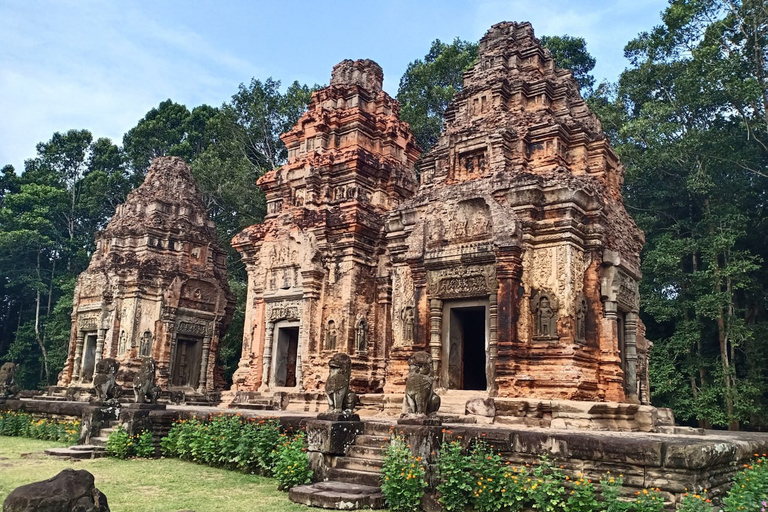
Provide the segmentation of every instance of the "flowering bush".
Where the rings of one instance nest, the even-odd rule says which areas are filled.
[[[108,437],[105,450],[108,456],[109,456],[121,459],[127,459],[135,454],[134,439],[125,430],[121,424]]]
[[[133,437],[136,441],[135,446],[135,453],[137,457],[146,458],[151,458],[155,457],[155,448],[153,436],[151,431],[146,430]]]
[[[28,413],[10,411],[0,411],[0,435],[23,437],[74,444],[79,441],[81,420],[70,420],[62,421],[43,418],[38,420]]]
[[[469,497],[473,489],[473,475],[470,470],[469,460],[462,452],[462,446],[458,440],[443,444],[437,464],[439,483],[436,488],[439,494],[438,500],[445,510],[451,512],[464,510],[469,501]]]
[[[739,512],[743,511],[752,512],[765,512],[768,508],[768,463],[768,457],[765,453],[761,455],[756,453],[753,460],[743,466],[741,471],[735,476],[733,485],[728,494],[724,497],[722,511],[727,512]]]
[[[427,485],[424,478],[425,472],[421,457],[414,456],[403,438],[399,436],[393,436],[386,450],[382,470],[382,492],[390,510],[394,512],[404,512],[420,510],[421,500]]]
[[[279,490],[287,490],[295,486],[309,483],[312,475],[312,471],[309,467],[309,460],[306,452],[307,448],[305,435],[302,431],[291,438],[286,437],[285,441],[281,443],[274,469],[274,474],[279,482]]]
[[[285,490],[296,485],[307,483],[311,476],[304,432],[300,432],[292,437],[285,433],[280,433],[280,423],[274,419],[250,419],[235,415],[218,414],[202,419],[179,420],[174,423],[167,436],[160,440],[161,451],[165,457],[175,457],[195,462],[269,476],[275,476],[280,481],[279,488]]]

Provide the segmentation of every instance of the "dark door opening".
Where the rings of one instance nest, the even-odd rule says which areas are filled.
[[[473,307],[450,308],[449,344],[449,388],[467,390],[487,390],[485,342],[486,338],[486,322],[484,305]]]
[[[200,340],[192,339],[178,339],[176,348],[174,366],[171,381],[172,385],[176,386],[198,388],[200,373],[201,345]]]
[[[82,382],[90,382],[92,381],[95,368],[96,341],[96,335],[88,334],[85,338],[82,365]]]
[[[296,378],[296,369],[298,348],[299,330],[297,325],[292,327],[279,327],[277,335],[277,343],[275,367],[275,386],[280,387],[294,387],[297,385]]]

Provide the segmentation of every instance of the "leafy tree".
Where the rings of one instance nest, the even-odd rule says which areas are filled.
[[[449,45],[437,39],[432,42],[429,52],[423,59],[418,59],[410,63],[400,81],[397,98],[401,105],[401,118],[408,122],[419,146],[425,151],[432,147],[436,142],[442,129],[443,117],[445,110],[454,97],[461,89],[463,82],[463,73],[471,67],[477,59],[478,45],[457,38]]]
[[[709,0],[698,2],[672,0],[662,16],[662,24],[630,41],[625,51],[633,66],[621,75],[617,98],[627,117],[618,132],[619,150],[627,167],[627,203],[647,235],[642,289],[648,336],[656,342],[651,369],[656,404],[672,406],[680,419],[738,429],[740,422],[760,421],[765,414],[766,347],[760,338],[766,333],[766,273],[762,265],[768,253],[764,212],[768,161],[767,84],[765,76],[767,19],[764,2]]]
[[[285,93],[279,92],[280,82],[269,78],[262,82],[254,78],[249,85],[240,84],[238,92],[233,96],[231,101],[222,107],[230,129],[229,135],[238,145],[244,155],[253,167],[262,173],[284,163],[287,153],[279,135],[292,128],[302,113],[306,110],[313,88],[295,82],[289,86]]]
[[[586,97],[591,95],[595,80],[590,73],[596,64],[596,60],[587,51],[585,39],[579,37],[565,36],[542,36],[540,39],[541,43],[549,50],[558,67],[570,70],[580,87],[582,95]]]
[[[140,177],[144,177],[152,159],[160,156],[175,155],[177,151],[183,153],[186,147],[180,147],[184,141],[186,132],[185,122],[190,115],[189,110],[184,105],[178,104],[169,99],[160,103],[157,108],[153,108],[139,121],[137,125],[126,133],[123,138],[123,148],[130,167]]]

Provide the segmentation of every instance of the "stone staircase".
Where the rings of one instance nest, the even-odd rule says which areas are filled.
[[[233,402],[228,405],[232,408],[254,410],[280,410],[279,399],[276,400],[274,396],[260,393],[261,392],[250,392],[238,391]]]
[[[107,440],[110,434],[117,429],[119,422],[114,420],[109,422],[108,426],[100,430],[98,436],[91,437],[90,444],[76,445],[66,448],[51,448],[44,450],[44,453],[52,457],[72,459],[89,459],[100,458],[106,456],[105,449]]]
[[[385,503],[381,488],[381,470],[392,424],[367,421],[364,425],[363,434],[357,435],[354,444],[350,446],[344,456],[336,458],[335,466],[328,470],[327,481],[292,488],[289,493],[289,498],[294,502],[316,507],[344,510],[361,509],[378,509],[385,508]]]

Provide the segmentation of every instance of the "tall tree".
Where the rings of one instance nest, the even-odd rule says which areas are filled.
[[[760,339],[766,331],[766,274],[761,265],[768,256],[768,231],[763,220],[768,179],[768,124],[766,118],[766,7],[762,1],[704,0],[700,1],[672,0],[662,16],[662,24],[630,42],[625,51],[633,67],[621,75],[618,98],[626,113],[626,122],[619,132],[619,148],[627,168],[627,201],[647,236],[644,264],[643,296],[649,337],[656,342],[651,370],[656,404],[673,406],[679,418],[737,429],[741,423],[765,419],[766,348]]]
[[[471,67],[477,59],[478,44],[456,38],[451,44],[444,43],[438,39],[432,42],[430,49],[423,59],[418,59],[410,63],[400,81],[397,98],[401,105],[401,118],[408,122],[419,146],[425,151],[432,147],[436,142],[442,129],[444,111],[457,93],[460,91],[463,83],[463,73]]]
[[[585,98],[591,95],[595,80],[591,73],[597,61],[587,52],[586,41],[584,38],[565,35],[563,36],[543,36],[540,38],[542,45],[546,47],[550,52],[558,67],[570,70],[579,85],[581,93]]]

